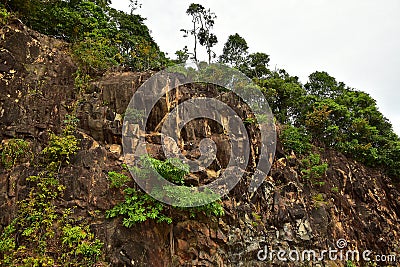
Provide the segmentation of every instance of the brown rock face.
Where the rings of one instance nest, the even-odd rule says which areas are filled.
[[[105,259],[113,266],[284,266],[276,257],[269,261],[260,261],[257,257],[258,252],[266,247],[270,249],[310,249],[321,250],[335,247],[338,239],[347,239],[349,249],[370,250],[375,254],[397,253],[400,257],[399,237],[400,195],[398,188],[379,170],[370,169],[333,151],[326,150],[321,157],[330,164],[322,186],[317,186],[302,178],[299,161],[295,156],[286,155],[278,142],[278,152],[273,167],[260,188],[254,193],[248,192],[247,187],[252,168],[251,163],[247,170],[247,175],[223,200],[226,215],[220,218],[200,216],[195,220],[178,213],[172,225],[147,221],[128,229],[122,226],[121,219],[107,220],[104,212],[125,198],[119,189],[110,188],[106,173],[113,170],[122,171],[121,142],[123,117],[132,95],[153,73],[116,72],[107,74],[93,81],[89,89],[84,92],[82,99],[77,99],[77,90],[74,85],[74,74],[77,68],[70,55],[68,44],[39,34],[28,29],[17,20],[0,30],[0,141],[12,138],[25,138],[32,142],[35,152],[46,146],[47,130],[59,131],[65,115],[70,112],[75,102],[79,100],[76,116],[80,119],[78,136],[81,141],[81,148],[70,165],[61,169],[60,180],[66,187],[64,196],[58,204],[62,207],[78,206],[78,214],[89,220],[96,235],[105,243],[104,250]],[[198,144],[204,137],[210,137],[217,145],[217,159],[205,172],[190,176],[190,183],[196,186],[211,181],[226,165],[230,151],[229,140],[224,133],[224,128],[211,120],[201,119],[188,123],[181,132],[180,150],[189,158],[199,158]],[[188,98],[205,95],[221,99],[233,107],[238,107],[238,100],[212,87],[186,86],[166,97],[155,107],[148,125],[151,130],[146,135],[149,153],[160,158],[164,157],[161,145],[161,135],[156,132],[168,111]],[[26,178],[34,173],[34,167],[26,163],[14,166],[11,170],[0,169],[0,230],[10,222],[15,211],[16,202],[25,196],[29,188]],[[326,259],[323,266],[344,266],[345,261],[330,262]],[[257,160],[257,142],[254,142],[250,157]],[[257,136],[257,130],[250,125],[246,127],[251,136]],[[249,111],[245,108],[235,108],[244,117]],[[305,262],[289,262],[288,266],[301,266]]]

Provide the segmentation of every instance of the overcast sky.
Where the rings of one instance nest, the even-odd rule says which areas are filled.
[[[191,3],[198,3],[214,12],[217,16],[214,32],[218,38],[219,42],[215,49],[217,55],[221,54],[223,46],[229,35],[239,33],[247,42],[250,48],[248,52],[263,52],[269,54],[271,59],[270,66],[284,69],[294,76],[298,76],[303,84],[307,81],[307,76],[315,71],[324,71],[349,86],[369,93],[377,102],[380,110],[392,123],[396,132],[400,133],[400,0],[251,0],[189,0],[139,0],[143,7],[135,12],[146,18],[145,22],[162,51],[167,52],[173,59],[175,51],[192,44],[192,39],[182,37],[181,28],[190,28],[190,18],[184,13]],[[129,12],[129,0],[114,0],[112,7]]]

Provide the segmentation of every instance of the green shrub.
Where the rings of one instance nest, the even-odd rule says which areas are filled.
[[[22,139],[11,139],[6,142],[5,143],[0,145],[0,150],[1,162],[6,169],[10,169],[21,159],[30,155],[30,146],[29,142]]]
[[[223,216],[224,210],[220,201],[219,196],[209,191],[199,192],[194,188],[184,186],[184,178],[189,172],[189,166],[183,163],[178,159],[168,159],[165,161],[158,160],[144,155],[140,160],[141,166],[132,169],[135,176],[139,179],[146,179],[152,172],[156,171],[165,179],[181,186],[176,187],[166,186],[163,188],[154,188],[152,194],[156,195],[158,199],[167,197],[180,207],[174,208],[183,211],[187,211],[192,218],[197,214],[202,213],[208,216],[212,215],[217,216]],[[174,207],[166,205],[146,194],[134,188],[124,188],[125,199],[124,202],[118,204],[105,213],[107,218],[114,218],[118,216],[123,216],[123,225],[126,227],[131,227],[135,224],[151,219],[160,222],[172,223],[171,211]],[[117,185],[122,185],[126,178],[118,174],[112,174],[114,182],[111,182]],[[199,206],[199,203],[208,203],[201,206],[193,207],[189,207],[194,204]]]
[[[45,158],[45,165],[36,166],[42,169],[38,174],[25,178],[30,190],[25,199],[19,200],[17,204],[15,217],[10,225],[6,226],[0,234],[0,266],[67,266],[76,267],[84,266],[88,267],[97,266],[103,245],[91,232],[87,223],[80,218],[73,217],[71,210],[61,207],[57,207],[55,203],[59,202],[59,198],[66,188],[59,181],[60,169],[62,161],[68,163],[78,149],[78,141],[72,134],[75,130],[77,121],[74,116],[66,116],[64,123],[63,135],[59,136],[51,133],[49,144],[41,153]],[[9,142],[2,149],[2,154],[7,162],[18,160],[30,145],[24,140],[16,139]]]
[[[136,176],[141,179],[145,179],[150,175],[148,174],[156,172],[160,175],[165,179],[173,183],[180,185],[184,185],[184,177],[188,174],[190,169],[188,165],[183,163],[177,158],[170,158],[165,161],[163,161],[147,156],[145,156],[140,158],[141,167],[134,167],[133,171]]]
[[[297,154],[299,155],[303,154],[307,154],[311,149],[312,146],[310,142],[311,142],[311,137],[306,133],[304,129],[299,128],[289,125],[287,125],[282,131],[280,135],[281,141],[285,150],[288,151],[292,151]]]
[[[210,190],[205,190],[201,192],[196,188],[192,187],[182,186],[175,186],[173,187],[168,185],[163,187],[162,193],[158,194],[158,198],[167,198],[171,200],[176,206],[181,207],[190,207],[188,208],[191,212],[196,211],[204,211],[206,215],[222,216],[224,212],[219,200],[220,200],[220,196],[214,193]],[[198,207],[192,207],[196,205]]]
[[[127,121],[132,124],[134,123],[138,123],[142,121],[145,117],[145,114],[143,110],[139,110],[131,108],[128,107],[126,111],[125,112],[124,116],[124,120]]]
[[[0,26],[6,25],[8,23],[8,19],[12,16],[11,15],[4,7],[0,6]]]
[[[346,263],[346,267],[356,267],[355,262],[354,264],[351,260],[347,260]]]
[[[79,122],[79,120],[75,115],[71,115],[67,114],[63,122],[64,123],[63,128],[63,135],[65,136],[69,135],[73,135],[76,130],[77,126]]]
[[[256,121],[256,119],[251,117],[248,117],[244,119],[243,122],[245,124],[254,124]]]
[[[131,227],[135,224],[139,222],[143,222],[148,219],[152,219],[158,222],[164,222],[171,223],[172,219],[164,214],[166,208],[164,204],[154,199],[148,195],[132,188],[127,188],[124,190],[125,196],[125,201],[118,204],[110,210],[106,212],[106,218],[113,218],[122,215],[124,216],[123,223],[124,227]]]
[[[337,147],[339,151],[351,156],[355,159],[356,159],[368,165],[369,166],[375,166],[379,163],[379,159],[383,156],[378,153],[378,149],[374,147],[373,147],[371,143],[364,144],[360,143],[357,139],[353,139],[352,141],[348,141],[340,143]]]
[[[64,192],[64,186],[60,185],[54,172],[43,172],[36,176],[32,176],[27,179],[32,186],[31,190],[27,198],[18,203],[18,211],[16,217],[12,223],[3,230],[0,241],[0,266],[72,266],[76,267],[81,266],[94,266],[98,259],[101,253],[102,244],[99,240],[95,239],[89,228],[89,225],[81,222],[78,224],[77,220],[72,218],[70,209],[60,209],[55,206],[54,201]]]
[[[337,187],[332,187],[331,190],[331,192],[335,193],[339,193],[339,188]]]
[[[123,174],[112,171],[110,172],[108,172],[108,179],[109,179],[111,183],[110,187],[113,188],[118,188],[122,186],[128,182],[131,181],[131,178]]]
[[[327,201],[325,201],[323,194],[319,193],[314,195],[313,194],[312,199],[314,203],[314,206],[317,208],[323,205],[326,205],[327,203]]]
[[[16,243],[14,238],[16,229],[15,228],[15,222],[14,222],[4,228],[3,231],[0,236],[0,266],[9,266],[12,264],[13,258],[9,253],[10,250],[11,252],[14,248],[15,250]]]
[[[308,157],[304,158],[301,162],[303,167],[301,170],[302,175],[303,173],[303,178],[311,180],[312,182],[316,184],[322,185],[325,183],[317,180],[327,173],[326,172],[328,168],[328,164],[326,163],[322,163],[321,159],[319,154],[317,154],[311,153]]]
[[[49,143],[47,147],[42,151],[42,155],[45,157],[45,161],[48,162],[62,163],[64,162],[68,164],[70,163],[70,161],[79,149],[78,142],[77,138],[73,135],[59,136],[51,132]]]
[[[62,236],[61,238],[62,244],[66,252],[63,253],[62,257],[64,262],[68,263],[69,265],[78,266],[83,263],[85,263],[87,267],[93,265],[98,261],[103,245],[99,240],[95,239],[93,234],[90,230],[89,225],[82,225],[74,226],[70,224],[66,224],[62,230]]]
[[[80,61],[83,65],[98,72],[102,72],[110,68],[119,64],[118,59],[118,48],[114,45],[112,43],[110,39],[99,36],[93,37],[86,37],[81,41],[75,44],[73,48],[73,53]]]

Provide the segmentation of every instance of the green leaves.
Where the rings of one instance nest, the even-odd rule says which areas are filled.
[[[0,152],[1,162],[3,166],[7,169],[11,169],[18,161],[25,157],[25,158],[30,155],[31,155],[30,148],[30,144],[29,142],[22,139],[11,139],[7,141],[6,141],[1,144],[0,145]]]
[[[165,205],[162,203],[157,201],[146,194],[143,193],[132,188],[128,188],[124,190],[125,196],[125,201],[117,205],[106,213],[106,218],[113,218],[122,215],[124,216],[123,223],[124,226],[129,228],[130,227],[137,223],[146,221],[148,219],[152,219],[158,222],[164,222],[171,223],[172,219],[164,214]]]
[[[226,63],[233,67],[239,69],[242,64],[245,63],[246,58],[248,53],[248,47],[247,43],[244,38],[243,38],[238,34],[236,33],[235,35],[231,35],[229,36],[227,41],[224,46],[223,50],[223,54],[220,56],[219,61],[222,63]]]
[[[101,72],[119,64],[118,52],[118,48],[111,42],[111,40],[102,36],[86,36],[83,40],[78,42],[74,44],[73,49],[74,54],[79,60],[84,65],[88,66],[96,71]]]
[[[319,180],[325,173],[327,171],[328,165],[327,163],[322,163],[322,161],[319,154],[316,154],[312,153],[301,161],[302,164],[304,168],[301,171],[302,175],[303,173],[303,178],[311,180],[314,184],[320,184]]]
[[[221,216],[224,214],[224,210],[219,199],[219,196],[209,190],[200,192],[195,188],[184,186],[184,178],[189,172],[189,166],[183,163],[178,159],[171,158],[164,161],[145,156],[140,159],[142,166],[133,168],[134,175],[139,179],[146,179],[150,172],[156,171],[165,179],[181,186],[176,187],[166,186],[162,188],[155,188],[152,193],[161,198],[167,197],[175,200],[179,207],[172,207],[164,204],[145,193],[134,188],[128,187],[123,190],[125,196],[125,200],[106,212],[106,218],[114,218],[119,216],[123,216],[123,225],[126,227],[131,227],[137,223],[143,222],[149,219],[159,222],[163,222],[172,223],[172,216],[171,215],[174,210],[185,211],[189,213],[192,218],[197,214],[202,213],[208,215]],[[112,185],[121,185],[125,179],[124,175],[119,174],[109,171],[109,175]],[[197,205],[204,202],[204,206],[190,207],[192,205]],[[187,208],[179,208],[181,207],[189,207]]]
[[[7,24],[8,20],[11,16],[11,12],[10,14],[2,5],[1,3],[0,5],[0,26],[5,25]]]
[[[122,186],[128,182],[131,181],[131,178],[123,174],[112,171],[110,172],[108,172],[108,178],[111,182],[110,188],[118,188]]]
[[[311,144],[311,138],[306,132],[304,129],[295,127],[290,125],[287,125],[282,131],[280,137],[284,148],[287,152],[292,151],[297,154],[299,155],[303,154],[307,154],[311,149],[312,145]]]
[[[42,151],[42,155],[44,155],[46,162],[57,162],[61,163],[65,162],[65,163],[69,164],[72,157],[79,150],[77,138],[73,135],[59,136],[51,132],[50,136],[49,145]]]
[[[190,169],[188,165],[181,162],[179,159],[175,158],[170,158],[165,161],[161,161],[150,157],[145,160],[147,160],[151,163],[153,167],[161,176],[169,181],[174,183],[183,185],[184,183],[184,177],[188,174]]]
[[[10,1],[8,6],[11,10],[16,11],[25,23],[32,28],[44,34],[63,39],[73,44],[73,53],[84,67],[97,74],[102,73],[113,66],[120,65],[126,66],[138,71],[161,68],[169,62],[152,38],[148,29],[143,23],[144,19],[139,15],[123,13],[110,7],[110,1],[96,0],[77,0],[71,1],[53,0],[49,1],[41,0],[18,0]],[[8,13],[0,9],[0,25],[7,21]]]

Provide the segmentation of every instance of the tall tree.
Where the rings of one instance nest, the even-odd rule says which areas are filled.
[[[194,45],[193,58],[195,62],[198,62],[197,51],[197,45],[205,46],[208,56],[208,62],[210,63],[212,58],[216,56],[215,52],[212,51],[212,47],[218,42],[218,40],[215,34],[211,33],[211,29],[213,28],[215,22],[216,16],[214,12],[209,9],[205,9],[202,5],[192,3],[187,10],[186,14],[192,17],[193,28],[187,30],[182,28],[181,31],[185,33],[184,38],[189,34],[194,37]]]

